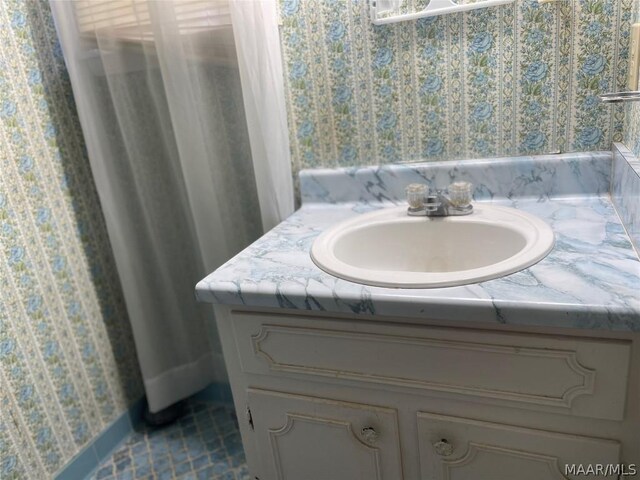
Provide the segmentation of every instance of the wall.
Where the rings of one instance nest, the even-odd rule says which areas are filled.
[[[47,2],[36,0],[3,0],[0,4],[0,461],[0,478],[49,478],[143,394],[127,317],[84,147],[70,87]]]
[[[626,112],[624,130],[624,143],[633,153],[636,157],[640,157],[640,102],[633,102],[635,103],[630,103],[625,106],[625,114]],[[640,0],[634,0],[631,23],[640,22]]]
[[[597,94],[622,88],[626,82],[629,27],[633,0],[565,0],[540,5],[537,0],[518,0],[510,5],[377,27],[370,23],[367,0],[281,0],[281,38],[284,52],[287,99],[294,167],[342,166],[433,159],[456,159],[526,154],[610,149],[612,140],[621,141],[624,119],[623,107],[597,105]]]

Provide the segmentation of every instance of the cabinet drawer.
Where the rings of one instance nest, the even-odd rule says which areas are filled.
[[[618,465],[620,457],[620,444],[616,441],[536,430],[468,419],[427,413],[418,413],[418,422],[420,461],[423,480],[476,480],[480,479],[503,480],[555,480],[569,478],[617,478],[616,474],[610,471],[610,475],[571,475],[582,467],[586,472],[589,465]]]
[[[232,320],[243,372],[259,374],[273,374],[391,386],[395,388],[427,392],[441,392],[493,402],[538,408],[589,417],[620,420],[624,415],[630,347],[626,342],[543,335],[504,333],[457,328],[442,328],[343,321],[235,312]]]

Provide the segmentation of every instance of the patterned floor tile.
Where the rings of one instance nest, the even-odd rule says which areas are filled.
[[[140,431],[133,433],[111,456],[100,465],[90,480],[177,480],[249,480],[249,475],[239,433],[235,421],[233,409],[205,402],[191,402],[187,403],[185,415],[176,422],[163,428],[154,428],[143,426]]]

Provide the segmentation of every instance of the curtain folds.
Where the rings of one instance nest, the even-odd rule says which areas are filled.
[[[226,380],[218,337],[206,328],[212,317],[211,309],[195,302],[193,292],[195,283],[294,210],[280,55],[274,0],[199,3],[201,11],[184,13],[186,3],[179,1],[136,1],[124,29],[121,17],[100,18],[100,28],[88,29],[78,19],[76,1],[50,1],[68,70],[126,302],[151,412],[158,411],[213,382]],[[230,16],[219,15],[220,10],[230,9]]]
[[[230,7],[234,36],[236,44],[243,90],[253,94],[244,96],[244,103],[249,127],[252,153],[263,224],[265,230],[272,228],[293,211],[293,192],[290,180],[292,177],[283,78],[283,66],[279,42],[276,5],[274,1],[245,1],[231,1]],[[282,189],[274,189],[272,185],[280,185]]]

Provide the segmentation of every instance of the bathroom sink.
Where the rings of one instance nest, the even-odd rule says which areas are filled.
[[[480,282],[505,276],[531,266],[546,256],[554,246],[554,234],[550,227],[539,218],[520,210],[500,206],[476,204],[474,212],[466,216],[434,217],[408,217],[406,207],[394,207],[364,214],[336,225],[321,234],[315,241],[311,250],[311,257],[318,267],[337,277],[355,282],[373,286],[413,288],[425,288],[454,286]]]

